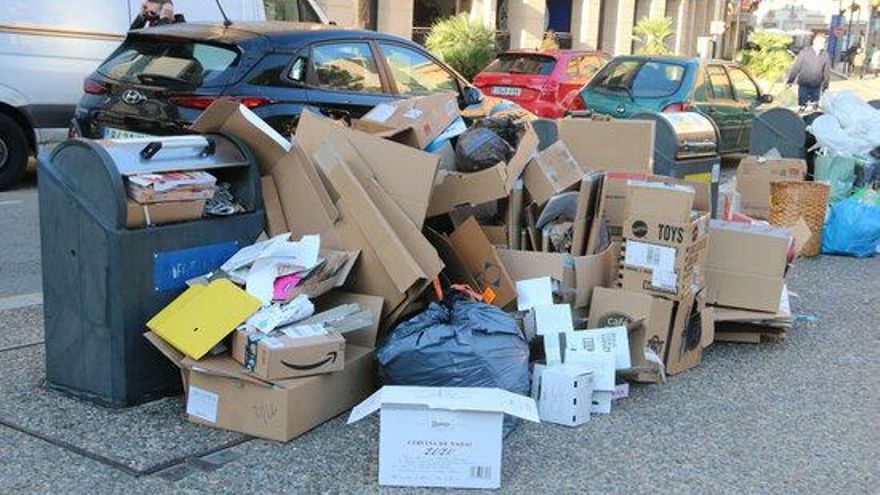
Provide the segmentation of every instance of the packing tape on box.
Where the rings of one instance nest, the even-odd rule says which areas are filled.
[[[145,225],[148,226],[152,226],[152,223],[149,211],[148,205],[146,204],[142,204],[143,212],[144,210],[145,221]]]

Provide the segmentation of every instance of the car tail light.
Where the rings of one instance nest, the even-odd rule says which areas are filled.
[[[89,77],[84,79],[83,86],[83,91],[88,94],[97,95],[101,95],[109,93],[109,87],[106,85],[95,80]]]
[[[235,97],[223,96],[180,95],[173,96],[169,99],[176,105],[186,108],[201,110],[208,108],[211,104],[220,99],[239,102],[246,107],[251,109],[271,103],[269,99],[257,96],[239,96]]]
[[[568,110],[573,111],[580,111],[587,110],[583,100],[582,96],[578,93],[576,93],[573,98],[569,106]]]
[[[663,113],[669,113],[686,112],[690,111],[690,104],[686,102],[677,102],[666,105],[662,110]]]

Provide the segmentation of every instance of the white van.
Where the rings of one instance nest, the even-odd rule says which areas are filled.
[[[143,0],[2,0],[0,7],[0,191],[14,184],[25,170],[29,155],[36,154],[41,145],[55,143],[66,138],[70,121],[83,91],[83,81],[121,43]],[[326,16],[313,0],[220,0],[225,12],[232,21],[260,21],[268,19],[327,23]],[[175,12],[183,14],[188,22],[222,23],[222,17],[215,0],[174,0]]]

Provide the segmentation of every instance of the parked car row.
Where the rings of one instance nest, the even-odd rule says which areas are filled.
[[[68,133],[93,139],[179,134],[210,104],[220,98],[240,101],[285,136],[294,129],[302,109],[311,108],[333,117],[358,118],[377,104],[401,98],[444,91],[457,92],[460,107],[491,106],[499,99],[509,100],[540,117],[562,118],[571,110],[585,109],[623,119],[640,112],[698,111],[716,124],[721,153],[745,150],[754,116],[773,100],[735,63],[673,57],[626,56],[611,58],[600,52],[569,50],[503,52],[476,77],[473,85],[431,53],[412,41],[371,31],[348,29],[320,22],[236,22],[227,28],[214,24],[183,23],[129,32],[123,41],[83,83],[83,95],[75,109]],[[37,137],[17,119],[0,111],[0,190],[17,180],[27,156],[36,150]]]

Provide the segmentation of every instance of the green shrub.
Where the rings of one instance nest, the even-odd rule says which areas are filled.
[[[478,22],[471,22],[467,14],[460,14],[453,17],[442,19],[433,24],[426,41],[426,47],[470,81],[477,74],[495,58],[495,33],[483,24]]]
[[[753,76],[768,82],[771,86],[781,80],[793,61],[787,50],[792,41],[791,37],[783,34],[770,32],[762,30],[756,30],[749,37],[749,42],[755,47],[741,52],[740,57],[742,63]]]
[[[633,37],[639,44],[636,53],[642,55],[668,55],[671,53],[666,44],[666,40],[674,34],[673,25],[673,19],[669,17],[656,18],[644,17],[637,23],[633,29]]]

